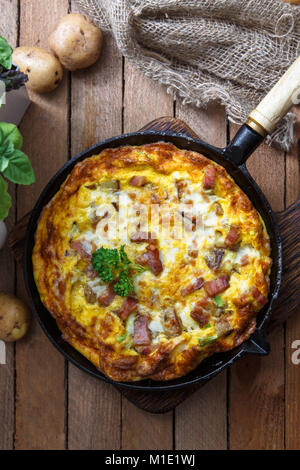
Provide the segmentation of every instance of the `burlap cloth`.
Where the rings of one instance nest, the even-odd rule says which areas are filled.
[[[299,54],[300,42],[300,7],[284,3],[280,0],[75,0],[83,11],[105,30],[111,30],[122,54],[149,77],[167,86],[167,90],[176,99],[181,98],[185,104],[192,104],[202,107],[213,101],[218,101],[225,106],[230,121],[240,124],[244,122],[250,112],[266,93],[276,82]],[[288,150],[293,139],[294,114],[289,113],[282,121],[269,140]]]

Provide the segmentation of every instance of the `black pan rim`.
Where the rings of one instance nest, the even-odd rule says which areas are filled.
[[[239,166],[230,161],[226,155],[226,149],[218,148],[196,138],[168,131],[164,132],[159,132],[148,130],[124,134],[103,140],[80,153],[64,164],[50,180],[41,193],[33,209],[27,229],[24,252],[24,277],[26,289],[29,297],[31,307],[44,332],[59,352],[68,360],[81,370],[98,379],[114,385],[119,388],[151,392],[176,390],[192,386],[210,379],[232,364],[239,358],[249,353],[249,339],[237,348],[228,352],[232,353],[236,351],[232,357],[214,370],[204,375],[188,380],[188,375],[176,380],[181,383],[172,383],[168,382],[164,385],[155,385],[156,381],[148,381],[153,385],[145,385],[139,382],[114,382],[95,368],[95,371],[89,369],[70,356],[48,330],[39,313],[37,305],[35,304],[32,286],[32,279],[29,278],[28,273],[32,272],[30,243],[34,237],[35,228],[37,224],[39,216],[51,189],[63,173],[70,172],[76,163],[98,152],[98,148],[113,147],[114,143],[134,138],[140,138],[144,136],[150,136],[154,138],[153,142],[166,141],[170,138],[184,140],[187,144],[192,143],[206,149],[207,153],[212,153],[223,159],[230,162],[233,167],[243,172],[253,188],[259,196],[270,219],[276,240],[277,248],[277,262],[278,268],[276,274],[275,287],[260,325],[255,331],[263,333],[266,325],[271,315],[273,306],[278,296],[281,282],[282,268],[282,249],[279,228],[273,211],[262,191],[253,179],[244,164]],[[61,338],[61,342],[66,344],[77,352],[77,351]],[[125,143],[121,142],[115,146],[126,145]],[[209,158],[213,159],[209,154]]]

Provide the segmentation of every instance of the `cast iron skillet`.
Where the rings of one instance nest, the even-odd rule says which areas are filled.
[[[287,89],[281,89],[283,101],[277,109],[267,110],[261,120],[265,126],[259,125],[257,113],[265,111],[264,102],[250,115],[250,120],[242,126],[233,140],[227,148],[221,149],[194,138],[168,132],[143,131],[119,136],[101,142],[78,155],[64,165],[46,186],[33,209],[27,230],[24,254],[24,272],[25,282],[31,305],[43,330],[54,345],[63,355],[75,365],[89,374],[101,380],[112,383],[124,388],[147,391],[163,391],[187,387],[209,379],[217,374],[230,365],[237,359],[247,354],[255,354],[266,355],[269,351],[269,345],[264,333],[266,325],[270,317],[274,303],[277,299],[281,282],[282,266],[282,247],[278,224],[271,208],[263,193],[247,171],[245,164],[248,158],[255,149],[263,140],[265,134],[271,130],[270,126],[263,119],[268,115],[273,127],[282,115],[287,112],[286,105],[288,98],[291,106],[291,89],[287,98]],[[269,301],[259,313],[257,319],[257,328],[252,337],[238,347],[230,351],[216,354],[202,362],[196,369],[187,375],[176,380],[165,382],[160,382],[148,380],[132,383],[113,382],[102,374],[97,368],[63,339],[55,321],[41,301],[34,280],[32,262],[32,252],[34,244],[34,237],[39,217],[44,206],[51,200],[74,167],[79,162],[101,152],[103,149],[129,145],[142,145],[160,141],[171,142],[179,148],[198,152],[222,165],[248,196],[264,220],[271,242],[271,256],[273,260],[270,283]],[[274,89],[267,96],[269,104]],[[291,67],[300,67],[299,60]],[[299,81],[298,87],[300,87],[300,73],[298,73]],[[254,112],[255,118],[252,122],[251,117]]]

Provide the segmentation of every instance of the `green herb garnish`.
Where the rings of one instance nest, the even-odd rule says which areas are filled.
[[[119,269],[120,260],[118,250],[114,249],[107,249],[102,247],[92,254],[92,261],[93,267],[101,279],[105,282],[112,282],[115,276],[115,272]]]
[[[116,341],[119,343],[123,342],[126,338],[128,335],[128,334],[126,331],[124,334],[116,338]]]
[[[113,287],[114,291],[120,296],[125,297],[134,291],[133,279],[136,275],[145,271],[145,268],[130,261],[125,251],[124,245],[122,245],[120,249],[108,249],[101,246],[92,256],[92,260],[93,268],[104,282],[111,282],[116,281]]]
[[[202,339],[204,340],[199,339],[198,343],[200,347],[204,347],[209,344],[215,341],[218,337],[217,335],[214,335],[209,337],[205,339]]]
[[[17,127],[12,124],[0,122],[0,173],[2,173],[6,179],[16,184],[29,185],[35,182],[34,172],[30,161],[26,155],[20,150],[23,144],[23,139]],[[9,209],[11,206],[11,199],[7,191],[7,184],[0,176],[0,221],[7,217]]]
[[[115,284],[113,288],[115,292],[119,295],[123,297],[127,296],[134,291],[134,285],[131,277],[129,276],[128,271],[122,271],[119,276],[118,282]]]
[[[214,300],[218,307],[222,307],[223,303],[222,299],[220,295],[218,295],[214,297]]]
[[[209,323],[207,324],[202,328],[207,329],[211,327],[211,324]]]
[[[12,66],[12,49],[11,47],[6,40],[6,39],[1,36],[0,37],[0,66],[5,69],[10,70]]]

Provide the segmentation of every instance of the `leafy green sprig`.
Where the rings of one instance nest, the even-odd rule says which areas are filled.
[[[127,296],[134,291],[134,287],[133,280],[135,276],[145,271],[145,268],[138,264],[132,262],[126,254],[124,245],[122,245],[120,250],[101,247],[92,254],[92,264],[94,269],[102,280],[109,283],[115,281],[113,287],[114,292],[123,297]]]
[[[23,143],[22,137],[17,127],[12,124],[0,122],[0,171],[6,179],[16,184],[29,185],[35,182],[35,178],[32,166],[29,159],[21,150]],[[0,220],[4,220],[7,216],[12,203],[11,198],[8,192],[8,183],[0,176]]]
[[[0,67],[1,67],[0,71],[4,70],[2,69],[10,70],[12,66],[12,52],[13,52],[12,48],[8,43],[6,39],[1,36],[0,37]]]
[[[11,47],[8,43],[6,39],[0,36],[0,79],[5,83],[5,87],[7,92],[13,89],[17,89],[24,85],[28,81],[28,77],[23,73],[19,71],[18,67],[12,64],[12,53],[13,51]]]
[[[22,137],[16,125],[0,122],[0,221],[6,218],[12,205],[12,201],[8,191],[8,185],[1,175],[1,172],[6,179],[16,184],[29,185],[35,182],[34,173],[30,162],[28,158],[21,150],[23,143]],[[27,75],[20,72],[17,67],[12,64],[12,54],[13,50],[6,40],[0,35],[0,81],[4,82],[6,91],[20,88],[28,79]],[[1,95],[0,97],[0,107],[1,105]]]

